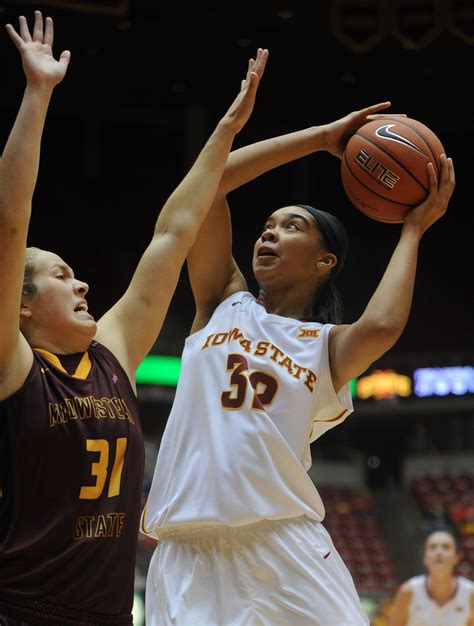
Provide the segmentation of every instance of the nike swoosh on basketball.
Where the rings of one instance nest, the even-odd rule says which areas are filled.
[[[413,143],[408,140],[400,135],[389,130],[394,126],[394,124],[386,124],[376,129],[375,133],[378,137],[398,142],[411,148],[415,150],[424,156],[428,158],[430,157]]]

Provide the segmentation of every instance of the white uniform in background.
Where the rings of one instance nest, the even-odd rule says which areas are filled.
[[[474,592],[474,583],[468,579],[460,576],[456,578],[457,586],[455,594],[449,601],[442,605],[440,605],[428,595],[427,588],[427,579],[425,575],[420,575],[412,578],[408,581],[412,594],[409,610],[409,616],[407,626],[467,626],[471,615],[471,599]]]
[[[160,446],[153,480],[142,519],[141,531],[159,540],[147,576],[146,604],[147,626],[368,626],[368,619],[363,611],[351,577],[321,523],[325,508],[307,471],[311,465],[310,442],[343,421],[353,411],[349,385],[335,393],[329,372],[328,339],[331,326],[301,321],[267,313],[249,292],[238,292],[219,304],[207,326],[186,339],[176,396]]]

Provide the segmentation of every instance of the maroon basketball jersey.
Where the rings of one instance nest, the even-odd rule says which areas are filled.
[[[110,351],[94,341],[81,360],[74,376],[67,373],[55,356],[42,351],[34,351],[34,362],[24,385],[0,405],[0,597],[19,603],[37,601],[74,610],[120,617],[132,613],[135,561],[141,504],[144,458],[143,438],[138,418],[138,402],[125,372]]]

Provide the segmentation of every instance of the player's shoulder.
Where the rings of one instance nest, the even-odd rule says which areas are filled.
[[[244,291],[236,291],[226,297],[210,309],[206,310],[202,309],[197,311],[189,334],[185,341],[186,346],[190,345],[208,328],[209,324],[221,323],[223,318],[227,320],[231,310],[238,310],[244,308],[246,309],[249,303],[255,303],[255,298],[250,292]]]
[[[472,593],[474,593],[474,581],[471,580],[463,576],[458,576],[457,578],[458,584],[459,584],[470,591]]]
[[[256,303],[257,300],[253,294],[247,291],[235,291],[223,299],[216,308],[215,310],[222,309],[228,306],[234,306],[238,304]]]
[[[416,589],[411,584],[412,579],[408,579],[403,583],[399,587],[395,597],[395,602],[398,608],[404,607],[408,608],[416,591]]]
[[[405,581],[401,587],[401,589],[405,589],[408,591],[412,592],[420,587],[424,587],[426,583],[426,576],[422,574],[411,577]]]

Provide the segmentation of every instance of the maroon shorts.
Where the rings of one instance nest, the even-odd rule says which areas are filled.
[[[1,597],[0,602],[0,626],[131,626],[133,622],[131,615],[100,615],[48,604],[41,601],[12,601]]]
[[[26,621],[15,619],[17,618],[10,617],[0,612],[0,626],[30,626]]]

